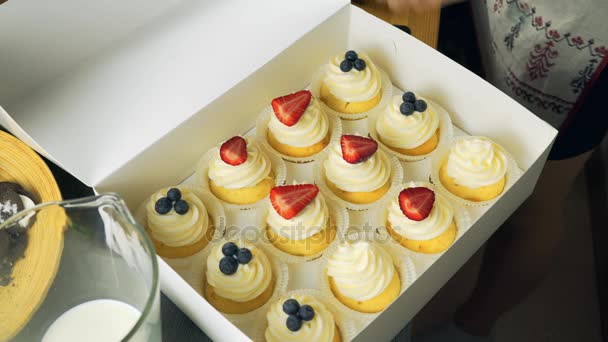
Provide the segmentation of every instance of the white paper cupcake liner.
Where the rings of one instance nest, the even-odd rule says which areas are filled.
[[[444,187],[439,178],[439,170],[448,157],[452,145],[461,139],[473,138],[476,136],[458,136],[452,138],[451,142],[435,152],[431,159],[431,168],[430,181],[447,197],[454,202],[464,206],[475,207],[480,207],[494,204],[497,200],[501,198],[504,193],[518,180],[522,173],[515,160],[509,152],[501,146],[492,140],[492,142],[505,154],[507,161],[506,182],[502,193],[495,198],[490,200],[477,202],[464,199],[454,194]]]
[[[390,100],[391,100],[393,87],[388,74],[377,66],[377,69],[380,74],[382,85],[382,96],[378,104],[368,111],[354,114],[343,113],[333,110],[320,100],[320,104],[326,113],[336,116],[344,120],[358,120],[363,119],[386,107]],[[315,98],[320,99],[320,90],[322,85],[326,67],[324,64],[313,76],[310,89]]]
[[[195,176],[195,183],[206,191],[213,195],[213,193],[210,189],[210,181],[208,175],[209,163],[219,152],[219,147],[214,147],[204,154],[197,166]],[[256,144],[263,153],[268,157],[271,164],[271,168],[275,179],[275,185],[283,185],[285,182],[287,170],[283,160],[275,154],[270,151],[268,147],[256,141],[252,141],[251,144]],[[226,202],[218,198],[214,195],[228,211],[241,210],[247,210],[252,209],[258,205],[264,199],[252,204],[235,204]]]
[[[268,141],[268,124],[272,115],[274,115],[274,112],[271,106],[268,106],[260,113],[256,122],[256,138],[260,141],[264,143],[269,151],[277,155],[284,160],[290,162],[300,164],[314,162],[315,160],[323,151],[307,157],[294,157],[283,154],[275,150]],[[330,139],[327,146],[330,146],[340,140],[342,133],[342,129],[341,120],[336,116],[326,114],[321,106],[324,115],[326,115],[328,119]],[[321,104],[322,101],[318,100]]]
[[[269,210],[273,210],[269,200],[267,200],[264,206],[257,211],[260,216],[257,221],[262,230],[261,234],[268,247],[267,248],[271,255],[288,264],[296,264],[314,260],[320,258],[333,242],[340,239],[341,234],[347,230],[349,225],[349,216],[347,210],[343,207],[341,207],[332,201],[326,200],[330,214],[331,219],[336,227],[336,235],[334,239],[325,250],[309,256],[298,256],[290,254],[281,250],[269,241],[268,236],[266,233],[266,218]]]
[[[217,310],[234,324],[240,327],[261,318],[267,311],[269,304],[277,300],[280,296],[286,292],[289,279],[289,273],[287,265],[279,260],[271,257],[265,244],[252,242],[257,247],[261,249],[267,256],[270,262],[275,280],[274,290],[272,296],[265,304],[258,308],[247,313],[241,314],[227,314]],[[186,282],[204,298],[204,286],[206,286],[206,265],[207,259],[211,252],[212,248],[208,248],[203,255],[200,264],[192,265],[187,275],[183,277]],[[225,240],[215,241],[214,247]]]
[[[356,311],[343,304],[336,298],[331,289],[329,283],[329,279],[326,272],[329,257],[333,254],[338,246],[338,243],[333,243],[326,251],[321,260],[321,269],[319,282],[321,290],[332,305],[343,311],[346,316],[356,320],[366,325],[380,315],[382,311],[377,313],[364,313]],[[408,287],[411,286],[416,279],[416,271],[414,263],[409,256],[395,253],[391,248],[374,241],[372,242],[376,244],[381,248],[385,248],[393,258],[393,262],[400,276],[401,284],[400,297]],[[355,239],[359,236],[363,236],[362,233],[350,233],[349,240]]]
[[[377,212],[378,217],[376,221],[380,225],[375,229],[378,235],[377,240],[385,244],[395,253],[408,256],[412,258],[416,264],[423,266],[428,266],[438,259],[445,251],[431,254],[415,252],[403,246],[393,239],[393,238],[387,231],[386,227],[388,220],[388,206],[392,198],[384,203],[387,205]],[[457,234],[453,243],[462,237],[471,226],[471,219],[466,207],[459,205],[448,198],[442,190],[437,189],[437,187],[430,183],[417,181],[405,183],[401,189],[412,187],[426,187],[432,189],[439,194],[445,197],[453,207],[454,211],[454,218],[457,228]]]
[[[413,156],[402,154],[394,150],[382,142],[378,135],[376,128],[376,124],[378,117],[383,113],[378,113],[370,117],[368,121],[369,125],[368,129],[371,137],[378,142],[379,146],[392,156],[394,156],[401,161],[408,162],[414,162],[423,160],[433,155],[434,152],[441,149],[445,145],[450,143],[453,136],[453,125],[449,114],[445,109],[435,102],[427,99],[428,105],[434,108],[439,117],[439,140],[438,145],[434,151],[425,155]]]
[[[226,227],[226,215],[222,204],[212,195],[206,192],[201,188],[194,185],[178,185],[177,188],[188,188],[203,202],[213,223],[214,231],[211,240],[203,249],[191,256],[183,258],[171,258],[161,257],[165,262],[180,275],[187,273],[192,265],[200,261],[207,249],[216,241],[218,241],[224,236]],[[151,194],[137,209],[135,215],[136,221],[147,227],[146,212],[145,208],[150,199]]]
[[[326,182],[325,169],[323,165],[325,161],[328,157],[328,153],[325,153],[315,162],[313,171],[315,184],[317,184],[324,195],[326,199],[333,201],[339,205],[345,207],[350,210],[357,211],[361,211],[373,209],[377,203],[381,202],[386,198],[395,195],[403,179],[403,168],[397,159],[386,154],[383,150],[379,149],[376,153],[380,153],[382,157],[387,159],[391,166],[391,174],[389,179],[390,187],[386,194],[378,200],[369,204],[357,204],[344,200],[336,195],[328,186]]]
[[[330,300],[322,291],[315,289],[300,289],[286,292],[282,297],[283,298],[290,297],[296,295],[308,295],[313,297],[322,302],[328,310],[332,313],[335,322],[338,327],[342,341],[352,341],[356,336],[357,332],[355,326],[349,317],[342,311],[332,305]],[[268,322],[265,316],[255,325],[253,336],[249,336],[256,342],[260,342],[265,341],[265,332],[268,326]]]

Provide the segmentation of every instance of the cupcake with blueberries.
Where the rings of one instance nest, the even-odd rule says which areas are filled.
[[[435,151],[440,142],[447,142],[452,136],[452,126],[450,117],[444,109],[435,103],[423,97],[418,97],[412,92],[408,91],[400,95],[394,96],[392,100],[377,117],[376,121],[371,123],[370,132],[386,149],[401,160],[412,161],[422,159]]]

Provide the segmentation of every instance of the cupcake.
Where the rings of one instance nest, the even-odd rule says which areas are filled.
[[[452,132],[451,121],[447,112],[434,103],[423,98],[417,98],[413,92],[406,92],[400,96],[394,96],[392,100],[378,116],[371,129],[373,135],[377,136],[378,141],[390,150],[396,152],[397,157],[411,161],[417,160],[409,157],[418,157],[427,155],[436,149],[441,139],[448,140]],[[441,130],[446,131],[442,135]]]
[[[317,290],[304,289],[289,292],[270,305],[266,318],[266,324],[262,336],[258,340],[267,342],[298,341],[309,342],[313,341],[326,342],[337,342],[350,339],[352,332],[352,327],[348,323],[342,322],[333,308],[323,301],[323,295]]]
[[[376,201],[386,194],[391,185],[391,172],[392,164],[387,155],[382,151],[378,151],[378,144],[372,139],[356,135],[342,135],[340,143],[330,147],[327,158],[323,161],[322,168],[327,188],[340,199],[355,204],[369,204]]]
[[[506,182],[509,159],[504,149],[486,137],[469,136],[471,137],[460,137],[454,141],[445,159],[439,163],[438,176],[442,186],[457,197],[474,202],[482,202],[496,198],[504,191]]]
[[[332,58],[324,68],[319,81],[319,96],[322,102],[334,111],[346,115],[341,116],[346,119],[357,114],[368,112],[379,104],[386,92],[390,92],[390,82],[384,74],[365,53],[358,53],[351,50],[342,55],[337,55]]]
[[[275,288],[276,278],[270,261],[264,251],[254,244],[242,240],[230,241],[224,240],[212,247],[206,261],[206,268],[204,290],[204,296],[210,304],[220,311],[226,314],[245,314],[261,307],[272,297]]]
[[[335,238],[337,229],[335,219],[333,221],[330,215],[330,210],[323,195],[319,193],[319,188],[313,184],[296,184],[276,187],[271,190],[267,213],[265,220],[266,226],[265,234],[269,242],[277,249],[292,256],[310,257],[319,255]]]
[[[360,313],[377,313],[383,310],[388,306],[400,295],[402,288],[402,280],[392,257],[387,250],[374,243],[368,241],[340,242],[327,256],[324,272],[331,294],[342,304],[348,308]]]
[[[275,181],[284,178],[284,166],[281,160],[274,162],[257,143],[243,138],[239,136],[235,136],[221,144],[219,149],[215,148],[208,152],[203,159],[197,171],[196,181],[209,188],[216,197],[229,204],[244,205],[253,204],[266,197],[275,185]]]
[[[185,258],[193,255],[205,248],[212,239],[215,232],[215,225],[220,223],[213,220],[205,204],[192,188],[187,186],[178,186],[171,188],[164,188],[153,194],[144,204],[144,213],[140,220],[154,243],[157,254],[163,257],[173,259]]]
[[[432,185],[425,183],[412,184],[407,186],[388,205],[386,223],[387,231],[394,240],[402,246],[415,252],[430,254],[442,252],[450,247],[455,240],[458,228],[456,222],[454,208],[446,198],[432,189]]]

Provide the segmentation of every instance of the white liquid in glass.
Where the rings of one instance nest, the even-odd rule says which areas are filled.
[[[78,305],[72,308],[63,314],[52,324],[43,337],[42,342],[69,342],[76,341],[99,342],[106,342],[121,341],[131,330],[135,325],[141,316],[141,312],[129,304],[114,300],[104,299],[86,302]],[[137,334],[141,336],[146,334]]]

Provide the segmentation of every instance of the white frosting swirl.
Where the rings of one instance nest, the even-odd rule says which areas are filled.
[[[180,247],[189,245],[197,242],[202,238],[209,227],[209,218],[207,210],[202,201],[189,189],[185,187],[176,187],[182,192],[182,199],[188,203],[189,209],[187,213],[183,215],[177,214],[173,208],[169,213],[161,215],[155,211],[155,204],[158,199],[165,197],[169,188],[162,189],[151,196],[146,206],[146,211],[147,227],[155,239],[170,247]]]
[[[280,143],[295,147],[306,147],[311,146],[320,142],[327,136],[329,129],[329,122],[327,116],[322,110],[318,101],[313,97],[307,108],[297,123],[290,127],[281,123],[273,112],[270,116],[270,120],[268,124],[268,128],[273,135]]]
[[[321,193],[318,193],[314,200],[295,216],[290,219],[286,219],[279,215],[274,208],[270,206],[266,220],[269,227],[277,234],[291,240],[304,240],[318,233],[327,227],[329,216],[329,209]]]
[[[439,236],[445,232],[453,221],[454,214],[454,210],[450,203],[439,193],[435,192],[435,201],[432,209],[428,217],[421,221],[412,220],[403,214],[400,207],[398,198],[395,198],[390,204],[388,210],[388,221],[390,222],[392,229],[400,235],[408,239],[415,240],[430,240]]]
[[[428,102],[427,108],[423,113],[415,111],[412,115],[407,116],[400,113],[400,107],[403,101],[401,96],[394,96],[392,102],[388,104],[385,110],[380,114],[376,123],[376,130],[381,137],[383,142],[393,147],[408,149],[412,149],[421,145],[430,139],[436,132],[439,126],[439,116]]]
[[[314,297],[307,294],[296,294],[288,297],[283,296],[271,306],[267,314],[268,327],[265,332],[265,338],[267,342],[297,341],[306,342],[318,341],[321,342],[330,342],[334,339],[334,335],[338,333],[333,315],[326,307],[326,306]],[[311,321],[302,321],[302,326],[299,331],[293,332],[286,327],[286,322],[288,315],[283,312],[282,305],[289,298],[297,300],[300,305],[309,305],[314,309],[315,315]]]
[[[381,294],[389,285],[394,275],[395,269],[392,258],[386,250],[378,246],[366,241],[358,241],[353,243],[343,243],[339,244],[334,253],[329,257],[327,265],[327,274],[333,278],[336,287],[341,294],[354,300],[363,301],[369,300]]]
[[[379,150],[370,158],[362,163],[354,164],[350,164],[343,159],[341,147],[339,143],[333,145],[329,151],[329,155],[323,164],[326,176],[328,180],[340,189],[351,192],[370,192],[379,189],[389,181],[391,170],[391,163],[385,153]]]
[[[371,59],[365,53],[359,53],[359,57],[365,61],[366,65],[365,70],[359,71],[354,68],[350,71],[345,73],[340,68],[340,64],[344,59],[344,55],[340,54],[331,58],[326,68],[323,81],[333,95],[340,100],[347,102],[361,102],[370,100],[377,96],[382,90],[382,83],[380,74],[377,68]]]
[[[458,139],[451,148],[448,159],[446,169],[448,176],[454,178],[456,183],[471,188],[477,188],[497,183],[505,176],[507,168],[507,159],[505,155],[490,139],[483,137],[468,137]]]
[[[244,241],[232,241],[240,248],[248,248],[252,253],[253,257],[248,264],[239,264],[236,273],[231,275],[227,275],[221,272],[219,266],[219,262],[224,256],[222,252],[222,247],[227,241],[223,240],[213,247],[207,260],[206,265],[207,266],[206,275],[207,283],[214,287],[215,293],[224,298],[239,302],[244,302],[252,300],[258,297],[267,289],[271,282],[272,278],[272,269],[269,260],[263,251],[254,245]]]
[[[271,162],[258,145],[249,139],[247,139],[247,159],[244,163],[235,166],[227,164],[222,160],[218,149],[216,155],[210,160],[209,164],[208,177],[217,185],[229,189],[237,189],[255,186],[271,174]]]

